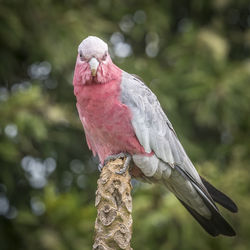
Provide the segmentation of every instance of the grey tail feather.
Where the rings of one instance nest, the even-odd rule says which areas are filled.
[[[217,189],[204,178],[200,176],[202,181],[204,185],[215,202],[219,203],[221,205],[225,208],[234,213],[236,213],[238,210],[237,205],[226,195]]]
[[[223,218],[215,204],[210,196],[202,186],[194,180],[194,179],[190,174],[183,170],[178,166],[175,166],[178,171],[185,175],[187,179],[191,182],[193,186],[199,194],[205,204],[211,213],[211,217],[208,219],[204,217],[197,212],[183,201],[181,200],[177,197],[184,206],[197,221],[204,229],[208,233],[213,236],[217,236],[221,234],[223,235],[230,236],[235,236],[236,234],[234,230],[228,222]]]

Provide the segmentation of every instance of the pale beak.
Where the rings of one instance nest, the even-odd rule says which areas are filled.
[[[92,76],[96,76],[98,65],[99,67],[99,63],[98,60],[94,57],[93,56],[89,62],[88,62],[90,67]]]

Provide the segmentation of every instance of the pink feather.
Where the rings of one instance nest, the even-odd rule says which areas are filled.
[[[74,91],[77,101],[76,105],[79,113],[80,118],[84,128],[88,145],[94,155],[98,154],[101,162],[103,163],[106,157],[110,155],[125,152],[132,154],[144,154],[148,155],[140,144],[136,136],[131,123],[131,113],[128,107],[120,102],[120,87],[122,72],[117,66],[113,64],[111,59],[108,54],[105,64],[100,61],[96,77],[92,77],[88,63],[84,63],[79,60],[79,55],[77,58],[73,82],[74,86]]]

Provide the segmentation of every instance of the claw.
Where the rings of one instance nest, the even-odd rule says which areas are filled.
[[[126,153],[118,153],[120,154],[116,154],[108,156],[104,161],[104,166],[110,161],[112,160],[113,161],[119,158],[124,158],[128,156],[128,154]]]
[[[132,158],[131,155],[127,155],[127,157],[122,168],[118,171],[116,173],[121,175],[125,173],[129,167],[129,165],[131,161]]]
[[[99,172],[102,172],[102,170],[104,166],[103,164],[99,163],[98,168]]]
[[[123,167],[119,170],[121,171],[117,171],[116,173],[122,175],[120,174],[124,174],[127,170],[129,166],[130,162],[132,158],[128,153],[118,153],[120,154],[111,155],[107,157],[104,161],[104,164],[101,169],[111,160],[115,160],[119,158],[126,158],[125,163],[124,161]],[[100,170],[99,165],[98,168]],[[98,164],[100,165],[102,163]]]

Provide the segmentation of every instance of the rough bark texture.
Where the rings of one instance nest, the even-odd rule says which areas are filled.
[[[94,250],[103,250],[120,249],[133,250],[130,246],[130,242],[132,234],[132,209],[131,186],[131,177],[128,170],[122,175],[115,173],[123,167],[124,160],[118,159],[117,160],[108,162],[106,166],[103,168],[98,181],[98,187],[96,193],[96,200],[95,205],[97,209],[97,216],[95,224],[95,239],[93,247]]]

